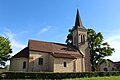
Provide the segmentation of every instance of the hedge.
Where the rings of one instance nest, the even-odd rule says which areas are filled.
[[[4,73],[0,73],[0,79],[58,79],[73,78],[77,78],[90,77],[94,77],[101,76],[99,77],[106,76],[119,76],[120,74],[120,72],[75,72],[65,73],[67,72],[63,73],[59,73],[47,72],[2,72]]]

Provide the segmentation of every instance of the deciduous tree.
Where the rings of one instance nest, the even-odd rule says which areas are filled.
[[[11,44],[10,46],[10,41],[6,38],[2,36],[0,36],[0,64],[1,66],[5,66],[5,62],[10,58],[10,53],[12,53]]]
[[[103,62],[107,63],[107,59],[103,59],[107,56],[111,56],[114,51],[115,51],[113,47],[112,49],[108,43],[103,41],[103,37],[102,33],[98,32],[97,34],[93,29],[87,29],[87,31],[88,37],[87,35],[88,42],[88,46],[90,49],[90,59],[92,67],[92,71],[95,71]],[[66,42],[68,45],[72,45],[73,44],[72,31],[70,28],[69,33],[67,36]]]
[[[73,44],[72,31],[73,30],[69,29],[69,35],[68,33],[67,38],[65,42],[68,44],[66,45],[72,45]]]
[[[100,32],[96,33],[93,29],[89,29],[87,30],[88,36],[88,45],[90,49],[90,55],[91,59],[90,59],[92,66],[92,71],[95,71],[97,67],[99,67],[103,62],[107,62],[108,61],[104,59],[104,57],[109,56],[111,56],[114,51],[114,48],[111,48],[109,44],[107,42],[103,42],[103,36]]]

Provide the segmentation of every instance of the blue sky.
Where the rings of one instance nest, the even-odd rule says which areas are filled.
[[[13,48],[13,52],[12,55],[19,51],[26,46],[29,39],[32,39],[46,41],[63,43],[65,42],[66,36],[68,33],[68,29],[72,28],[73,24],[74,25],[77,7],[79,9],[81,18],[84,26],[88,29],[88,28],[92,28],[93,29],[97,32],[102,32],[105,41],[109,42],[110,46],[115,48],[116,51],[115,52],[111,57],[107,57],[114,61],[120,61],[120,57],[119,59],[120,53],[120,46],[119,48],[120,42],[120,0],[0,0],[0,35],[4,36],[10,39],[12,48]]]

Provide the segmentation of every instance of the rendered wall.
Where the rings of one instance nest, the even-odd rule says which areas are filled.
[[[109,61],[108,62],[108,66],[104,63],[103,62],[100,66],[100,71],[104,71],[104,68],[107,68],[108,71],[113,71],[116,70],[115,64],[113,62]],[[113,69],[114,67],[114,70]]]
[[[82,71],[81,66],[81,59],[70,59],[58,58],[54,58],[54,72],[81,72]],[[67,67],[64,67],[64,62],[68,63],[67,64]]]
[[[27,71],[28,69],[28,58],[12,58],[10,61],[10,71]],[[26,63],[26,68],[23,68],[23,64],[24,60]]]
[[[73,59],[68,59],[58,58],[54,58],[54,72],[73,72]],[[67,67],[64,67],[64,62],[68,63],[67,64]]]
[[[53,70],[53,58],[50,54],[41,52],[32,51],[28,52],[30,53],[29,57],[30,55],[29,64],[29,71],[32,72],[52,72]],[[43,58],[43,65],[40,65],[38,64],[39,58]]]

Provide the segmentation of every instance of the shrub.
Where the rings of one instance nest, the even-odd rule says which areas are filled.
[[[5,73],[0,73],[0,78],[5,79],[58,79],[73,78],[79,78],[90,77],[94,77],[101,76],[99,77],[106,76],[119,76],[120,74],[120,72],[70,72],[68,73],[64,72],[66,73],[61,73],[47,72],[3,72]]]

